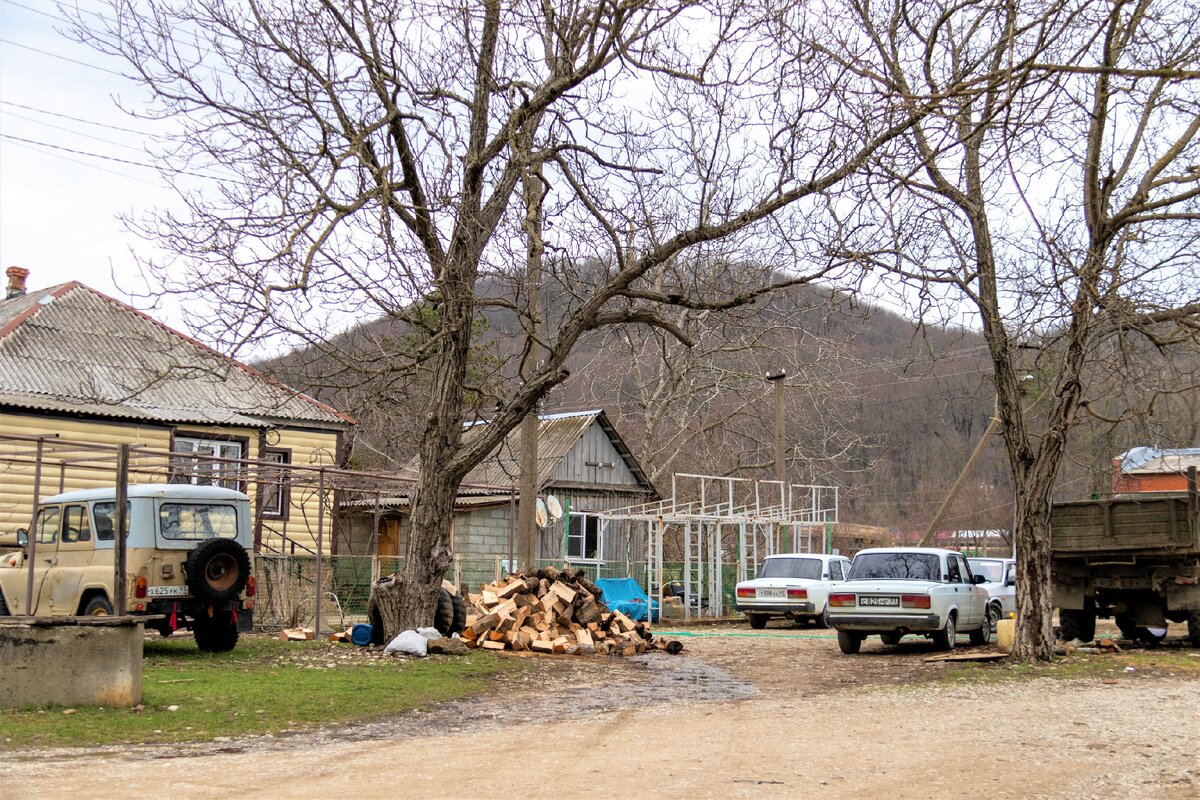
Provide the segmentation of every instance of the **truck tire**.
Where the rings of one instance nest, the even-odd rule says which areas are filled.
[[[192,595],[201,600],[218,603],[236,598],[246,586],[251,569],[249,556],[241,544],[232,539],[212,538],[203,542],[190,553],[184,565],[187,585]]]
[[[1187,622],[1187,627],[1189,640],[1193,647],[1200,648],[1200,612],[1191,612],[1188,617]],[[2,598],[0,598],[0,604],[2,604]]]
[[[221,619],[229,612],[217,612],[217,616],[213,618],[205,618],[201,617],[194,620],[193,627],[193,634],[199,650],[206,652],[226,652],[234,649],[239,638],[239,634],[236,623],[231,619]]]
[[[1062,641],[1067,642],[1078,640],[1085,642],[1094,641],[1096,620],[1093,612],[1086,608],[1084,609],[1059,609],[1060,632],[1059,637]]]

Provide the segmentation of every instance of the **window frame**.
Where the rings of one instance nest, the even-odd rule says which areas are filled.
[[[261,479],[275,471],[268,467],[260,467],[257,492],[259,512],[262,519],[277,520],[288,520],[291,502],[290,491],[290,482],[286,480],[287,468],[292,464],[292,450],[288,448],[272,447],[262,447],[259,452],[259,461],[271,461],[272,457],[279,457],[277,463],[282,467],[278,472],[280,479],[278,485]],[[278,510],[269,510],[267,498],[276,497],[279,505]]]
[[[572,563],[601,564],[605,561],[603,557],[604,549],[604,532],[600,518],[590,512],[581,512],[571,511],[566,519],[568,527],[567,532],[567,551],[564,558]],[[588,532],[588,525],[595,525],[595,555],[590,557],[585,555]],[[580,555],[572,553],[572,541],[580,542]],[[581,530],[580,535],[573,534],[574,530]],[[582,520],[582,528],[577,524],[577,520]]]
[[[239,466],[216,461],[205,461],[204,454],[197,452],[201,446],[215,449],[211,457],[217,459],[246,460],[249,450],[249,440],[244,437],[183,431],[174,431],[170,450],[181,457],[173,458],[172,482],[193,485],[210,485],[245,492],[246,488],[244,469]],[[223,454],[222,448],[237,447],[237,455]],[[203,470],[206,464],[210,467],[206,476]],[[194,445],[186,450],[182,448],[183,444]],[[223,477],[232,470],[234,477]]]
[[[92,517],[87,503],[71,503],[63,505],[60,520],[60,544],[90,544],[93,538],[91,525]],[[79,513],[80,520],[84,525],[78,529],[77,538],[68,539],[67,534],[69,527],[68,523],[73,511]]]

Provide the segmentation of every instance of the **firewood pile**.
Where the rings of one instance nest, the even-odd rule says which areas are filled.
[[[587,655],[592,654],[630,656],[657,649],[677,654],[683,647],[679,642],[656,642],[647,623],[633,621],[623,613],[611,611],[601,600],[601,590],[580,571],[569,569],[561,571],[551,566],[535,571],[521,571],[496,583],[483,585],[479,594],[469,594],[466,627],[461,636],[470,648]]]

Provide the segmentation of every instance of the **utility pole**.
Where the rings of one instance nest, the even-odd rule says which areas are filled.
[[[784,441],[785,425],[785,406],[783,388],[786,378],[786,370],[781,369],[776,373],[768,373],[764,378],[771,384],[775,403],[774,459],[775,479],[779,482],[781,497],[781,514],[786,514],[788,506],[788,490],[786,478],[785,449]],[[791,552],[790,545],[790,531],[785,528],[784,533],[784,552]]]
[[[521,377],[526,380],[534,374],[539,363],[541,328],[540,291],[543,255],[545,247],[542,231],[542,206],[545,190],[540,163],[536,163],[523,170],[523,197],[526,209],[525,226],[527,237],[526,289],[527,295],[526,308],[529,342],[520,370]],[[537,556],[537,530],[535,517],[539,478],[537,473],[539,426],[538,412],[536,406],[523,420],[520,427],[520,480],[517,513],[517,557],[521,568],[534,568]]]

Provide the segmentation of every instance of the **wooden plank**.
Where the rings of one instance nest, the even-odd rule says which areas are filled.
[[[981,662],[999,660],[1006,658],[1010,655],[1005,652],[965,652],[963,653],[955,653],[936,655],[924,659],[924,663],[947,662],[968,662],[977,661]]]
[[[481,645],[482,649],[493,650],[502,650],[506,649],[506,643],[499,641],[484,641]]]

